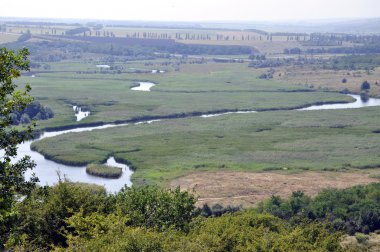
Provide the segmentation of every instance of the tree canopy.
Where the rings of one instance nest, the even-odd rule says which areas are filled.
[[[27,60],[29,53],[27,49],[21,49],[16,53],[5,48],[0,48],[0,147],[1,151],[0,166],[0,249],[4,242],[4,238],[9,231],[10,227],[10,222],[15,215],[13,208],[17,195],[24,195],[29,193],[34,186],[38,179],[34,176],[29,180],[25,180],[24,175],[27,169],[32,169],[36,164],[27,156],[21,158],[16,161],[17,151],[17,146],[29,138],[33,125],[29,125],[22,129],[18,129],[12,126],[12,112],[24,109],[32,100],[29,94],[31,87],[27,84],[23,90],[17,88],[14,79],[19,77],[22,70],[29,70],[29,64]]]

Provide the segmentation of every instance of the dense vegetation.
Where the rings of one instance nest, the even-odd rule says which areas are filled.
[[[363,69],[369,71],[375,68],[380,66],[380,54],[366,54],[364,55],[355,55],[341,56],[337,55],[331,58],[325,59],[317,57],[315,58],[306,58],[302,57],[294,58],[284,58],[270,59],[272,58],[265,59],[259,58],[255,58],[250,62],[249,67],[260,68],[274,68],[284,66],[289,66],[291,65],[301,67],[310,66],[316,68],[326,69],[341,70],[354,70]],[[288,54],[290,52],[295,52],[296,55],[301,53],[299,48],[293,48],[291,49],[286,49],[284,54]]]
[[[17,110],[13,111],[10,115],[12,120],[12,124],[14,125],[23,124],[28,124],[33,120],[45,120],[53,117],[54,115],[53,111],[49,108],[42,105],[37,101],[34,101],[29,104],[25,108],[21,110]]]
[[[29,70],[27,58],[29,54],[28,50],[24,48],[16,53],[8,50],[4,48],[0,48],[0,148],[1,152],[0,167],[0,250],[7,237],[5,237],[16,216],[15,206],[16,200],[19,195],[28,195],[38,180],[33,174],[30,179],[26,180],[24,174],[27,170],[35,168],[35,163],[27,156],[21,157],[17,160],[13,160],[17,157],[17,146],[28,139],[29,139],[32,131],[33,125],[29,125],[21,130],[12,126],[11,112],[24,109],[32,100],[29,94],[31,87],[26,84],[24,89],[19,89],[13,80],[19,77],[23,70]]]
[[[258,52],[254,48],[246,46],[226,45],[208,45],[186,44],[177,43],[173,40],[133,38],[107,37],[91,37],[63,36],[61,40],[55,40],[53,36],[33,35],[35,37],[45,41],[38,42],[27,42],[31,36],[28,32],[28,38],[22,39],[16,42],[7,44],[7,48],[16,49],[28,46],[33,56],[30,58],[35,61],[40,61],[49,62],[60,61],[66,59],[75,59],[82,58],[85,53],[93,53],[111,55],[121,57],[125,57],[125,59],[132,60],[140,59],[158,58],[157,52],[164,54],[205,55],[226,55],[249,54]],[[82,28],[78,28],[73,30],[81,32]]]
[[[122,174],[122,168],[115,167],[99,164],[88,164],[86,168],[86,172],[91,175],[100,177],[111,178],[119,178]]]
[[[350,234],[357,232],[369,233],[380,229],[380,183],[364,186],[357,186],[343,190],[331,189],[322,191],[317,197],[311,198],[301,192],[294,192],[292,196],[288,199],[281,199],[280,197],[274,196],[260,205],[259,210],[261,212],[269,213],[292,222],[297,222],[304,219],[317,220],[328,220],[336,230],[342,230]]]
[[[149,183],[166,184],[176,177],[187,174],[192,171],[216,171],[220,170],[239,171],[286,170],[299,171],[309,170],[348,171],[358,168],[366,168],[377,167],[380,163],[380,159],[377,154],[380,147],[380,135],[375,133],[379,128],[378,107],[360,109],[313,111],[276,111],[247,114],[234,114],[211,118],[194,118],[166,120],[148,125],[137,125],[106,129],[98,131],[69,134],[58,136],[54,139],[43,139],[32,144],[32,148],[59,162],[85,164],[93,162],[100,162],[112,154],[136,168],[132,178],[133,183],[140,184]],[[296,97],[301,93],[292,93]],[[60,145],[55,145],[58,140]]]
[[[295,192],[291,198],[287,200],[275,196],[260,205],[258,209],[242,210],[206,218],[201,215],[201,211],[194,206],[195,200],[192,195],[179,189],[167,190],[149,186],[137,188],[125,188],[115,195],[106,193],[103,187],[60,181],[56,186],[36,188],[29,197],[17,203],[16,208],[17,213],[7,234],[7,246],[27,250],[38,250],[52,248],[74,251],[94,250],[161,251],[245,251],[249,249],[264,251],[340,251],[339,243],[342,232],[353,233],[357,231],[369,232],[380,228],[379,205],[380,183],[366,186],[358,186],[344,190],[328,189],[312,199],[301,192]],[[256,211],[270,213],[261,215]]]

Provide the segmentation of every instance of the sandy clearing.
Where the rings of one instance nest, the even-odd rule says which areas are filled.
[[[251,206],[274,195],[278,195],[282,197],[286,197],[290,196],[292,192],[300,190],[311,196],[315,196],[320,191],[326,188],[345,188],[361,184],[367,184],[380,181],[378,179],[370,178],[370,174],[378,174],[380,171],[370,171],[345,172],[305,172],[294,174],[286,174],[270,172],[257,173],[247,172],[199,172],[190,174],[173,180],[169,186],[174,187],[179,186],[184,190],[190,191],[199,197],[197,205],[201,205],[207,203],[212,205],[218,203],[225,205],[236,205]]]

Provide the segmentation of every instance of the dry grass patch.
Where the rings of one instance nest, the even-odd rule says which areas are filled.
[[[380,68],[377,68],[369,74],[364,70],[354,70],[356,71],[342,70],[337,71],[331,70],[322,70],[324,69],[317,70],[307,67],[302,68],[298,67],[287,67],[280,69],[278,69],[274,75],[274,79],[281,80],[292,83],[297,83],[303,85],[313,85],[315,89],[322,88],[327,88],[339,91],[346,89],[356,93],[360,92],[360,88],[363,81],[367,80],[371,84],[370,95],[380,96]],[[344,79],[346,79],[346,83],[341,82]],[[375,84],[377,81],[378,85]]]
[[[285,197],[290,196],[292,192],[300,190],[311,196],[315,196],[320,191],[327,188],[336,188],[341,189],[362,184],[367,184],[380,181],[378,179],[369,177],[375,172],[369,170],[367,171],[362,171],[346,173],[340,172],[305,172],[294,174],[286,174],[270,172],[257,173],[247,172],[197,172],[176,179],[171,182],[170,186],[173,187],[179,186],[183,189],[192,192],[198,196],[198,206],[207,203],[212,205],[217,203],[225,205],[235,205],[252,206],[274,195]]]
[[[12,42],[16,41],[19,37],[21,35],[17,34],[13,34],[5,33],[0,32],[0,44]]]
[[[380,234],[372,233],[368,235],[361,234],[362,236],[367,238],[364,241],[358,240],[358,234],[355,236],[347,236],[343,238],[340,244],[344,250],[344,251],[353,252],[379,252],[380,250]]]

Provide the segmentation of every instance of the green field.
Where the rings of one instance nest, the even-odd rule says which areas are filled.
[[[129,63],[117,63],[125,68],[165,69],[165,74],[107,73],[77,73],[96,70],[94,63],[72,62],[63,62],[51,64],[50,72],[35,72],[36,77],[24,76],[19,83],[29,81],[33,88],[32,95],[43,104],[52,108],[55,113],[55,118],[38,122],[39,129],[90,124],[107,123],[164,117],[169,119],[149,125],[135,125],[131,122],[128,126],[83,133],[68,134],[35,142],[33,148],[53,160],[68,164],[83,165],[95,162],[100,162],[112,155],[137,169],[132,178],[135,183],[153,183],[164,184],[176,177],[193,171],[222,169],[227,170],[243,170],[250,171],[287,169],[291,170],[308,169],[337,169],[355,167],[372,167],[380,164],[380,159],[376,154],[380,150],[379,135],[372,133],[379,126],[376,118],[377,108],[333,111],[287,111],[287,109],[302,107],[309,104],[352,101],[352,97],[330,92],[319,92],[300,85],[278,81],[257,79],[262,71],[248,68],[246,64],[232,64],[209,63],[200,65],[182,64],[179,72],[170,67],[162,68],[162,60],[150,61],[147,68],[146,61]],[[217,111],[235,111],[237,110],[250,110],[263,111],[259,113],[236,115],[227,115],[211,118],[201,118],[198,113],[211,113]],[[72,104],[84,106],[91,110],[91,115],[80,122],[75,121]],[[150,92],[133,91],[129,89],[139,80],[157,83]],[[183,119],[173,119],[176,117],[190,117]]]
[[[228,115],[212,118],[195,118],[170,120],[159,122],[149,125],[133,125],[84,133],[69,134],[36,142],[33,147],[53,159],[65,163],[83,163],[98,162],[112,154],[117,158],[131,164],[136,170],[133,176],[133,181],[137,183],[147,182],[164,183],[173,178],[194,171],[223,169],[224,170],[242,170],[249,171],[286,169],[293,170],[319,169],[334,170],[357,168],[375,167],[379,165],[380,135],[372,132],[379,128],[378,108],[328,111],[282,111],[237,115]]]
[[[19,83],[29,82],[32,86],[32,95],[43,104],[52,108],[56,115],[53,119],[39,122],[39,128],[54,127],[92,123],[123,121],[139,118],[178,115],[190,115],[195,112],[207,113],[217,111],[285,109],[299,107],[320,102],[351,101],[350,97],[334,93],[312,92],[299,85],[287,84],[283,82],[268,80],[261,80],[256,77],[262,72],[248,68],[246,64],[221,64],[211,63],[194,66],[185,64],[179,72],[174,71],[169,67],[164,69],[169,71],[163,74],[138,74],[132,73],[110,74],[102,73],[90,74],[82,74],[77,71],[97,70],[93,64],[74,62],[53,63],[50,72],[35,72],[36,77],[26,76],[20,78]],[[72,104],[88,107],[91,111],[91,116],[79,122],[75,122]],[[138,81],[151,81],[157,84],[150,92],[142,92],[129,90]],[[133,64],[125,64],[124,68],[135,68],[144,67],[143,63],[137,62]],[[157,69],[160,65],[160,61],[152,63],[151,69]]]

